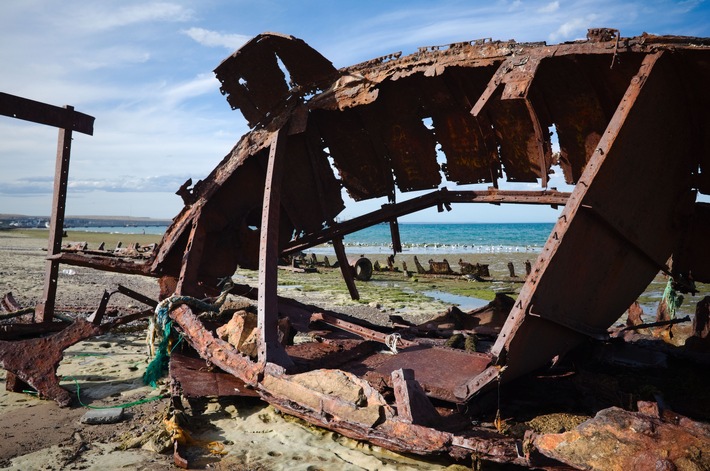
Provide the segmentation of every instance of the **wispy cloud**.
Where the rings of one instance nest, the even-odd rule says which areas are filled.
[[[555,1],[546,5],[538,10],[539,13],[551,13],[555,12],[559,9],[560,5],[559,1]]]
[[[148,62],[151,58],[150,52],[144,48],[131,45],[122,45],[98,49],[92,54],[85,54],[74,56],[73,61],[73,65],[79,69],[90,70],[94,70],[110,68],[115,69],[126,66],[130,64],[142,64]]]
[[[143,2],[127,5],[123,2],[115,2],[107,8],[103,2],[95,3],[87,3],[81,2],[78,9],[74,11],[74,15],[68,15],[67,19],[79,30],[97,32],[110,30],[135,25],[157,22],[185,22],[191,20],[194,14],[192,10],[176,3],[164,2]]]
[[[212,47],[221,47],[231,51],[238,49],[248,41],[251,37],[246,35],[230,33],[222,33],[205,29],[204,28],[192,27],[182,32],[198,43],[205,46]]]
[[[73,194],[100,191],[113,193],[136,192],[163,192],[174,193],[191,176],[187,174],[176,174],[172,175],[141,176],[131,175],[118,175],[111,178],[99,179],[80,179],[70,178],[67,190]],[[39,195],[50,195],[53,191],[53,177],[28,177],[9,182],[0,183],[0,194],[16,196]]]
[[[687,0],[685,1],[681,1],[676,4],[676,10],[681,13],[688,13],[696,9],[702,5],[706,0]]]
[[[594,23],[599,17],[597,14],[590,14],[581,18],[573,18],[569,19],[559,26],[557,30],[553,32],[549,35],[549,39],[554,42],[560,41],[566,39],[579,39],[584,37],[586,32]]]
[[[173,107],[187,100],[215,92],[220,86],[219,82],[212,73],[204,73],[197,76],[193,79],[176,84],[172,84],[161,90],[160,98],[165,102],[166,106]]]

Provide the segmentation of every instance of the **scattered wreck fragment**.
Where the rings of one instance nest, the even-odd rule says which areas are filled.
[[[471,423],[469,414],[497,387],[550,364],[587,339],[608,339],[607,329],[630,306],[659,271],[673,278],[679,290],[693,291],[693,281],[710,283],[710,205],[696,201],[698,194],[710,195],[710,91],[710,39],[647,35],[623,39],[616,30],[590,30],[587,40],[554,45],[484,40],[423,48],[411,55],[393,54],[339,70],[299,38],[271,33],[259,35],[222,62],[215,71],[230,106],[240,110],[252,128],[204,181],[186,183],[178,192],[186,203],[147,262],[119,263],[102,255],[63,252],[51,258],[59,262],[159,277],[162,297],[212,298],[227,293],[257,300],[256,317],[236,313],[225,327],[207,321],[193,305],[176,303],[168,316],[198,356],[240,381],[235,390],[256,394],[279,409],[323,427],[397,451],[425,455],[440,454],[554,468],[554,464],[535,463],[527,447],[549,448],[551,457],[574,466],[575,462],[553,451],[557,443],[540,437],[523,442]],[[450,211],[453,203],[538,204],[565,207],[538,258],[530,268],[519,296],[488,332],[494,341],[462,349],[446,348],[443,339],[418,335],[422,326],[379,327],[276,296],[279,259],[330,241],[352,298],[358,297],[355,275],[344,248],[343,236],[383,221],[390,224],[394,252],[402,252],[397,218],[430,207]],[[337,217],[344,207],[342,188],[356,201],[387,197],[381,209],[341,223]],[[193,395],[199,371],[171,364],[171,376]],[[226,283],[239,266],[259,270],[258,288]],[[574,191],[569,194],[547,187],[552,165],[559,165]],[[326,332],[321,342],[293,343],[289,330]],[[540,183],[540,191],[500,190],[498,181]],[[487,190],[447,189],[444,185],[491,184]],[[554,157],[549,132],[556,131],[561,151]],[[402,193],[431,190],[423,195],[397,202]],[[431,272],[451,272],[449,263],[431,267]],[[477,326],[468,323],[463,328],[473,335]],[[505,421],[496,416],[496,429]]]

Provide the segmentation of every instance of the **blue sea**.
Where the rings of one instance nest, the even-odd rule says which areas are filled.
[[[399,229],[403,253],[424,254],[452,253],[539,252],[544,245],[555,223],[483,223],[467,224],[415,223],[399,223]],[[388,223],[373,226],[344,237],[345,247],[356,247],[366,253],[391,253],[391,237]],[[326,250],[322,246],[317,251]]]
[[[122,234],[147,234],[160,235],[164,234],[167,229],[167,226],[161,226],[151,225],[147,226],[138,225],[134,226],[101,226],[79,227],[66,227],[65,230],[73,232],[96,232]]]
[[[555,223],[477,223],[473,224],[411,223],[400,223],[400,237],[404,253],[420,254],[459,253],[540,252]],[[391,253],[391,240],[389,224],[376,225],[346,236],[343,242],[350,252],[354,250],[369,253]],[[107,227],[67,228],[71,231],[84,231],[129,234],[163,234],[167,226],[127,226],[125,227]],[[330,253],[334,250],[328,244],[308,250],[317,253]]]

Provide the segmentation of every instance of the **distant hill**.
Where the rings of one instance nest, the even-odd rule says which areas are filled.
[[[148,226],[166,226],[171,224],[173,220],[167,219],[158,219],[143,217],[117,216],[65,216],[64,224],[64,228],[79,227],[92,227],[96,226],[107,227]],[[50,217],[48,216],[33,216],[14,214],[0,214],[0,228],[38,228],[47,227]]]

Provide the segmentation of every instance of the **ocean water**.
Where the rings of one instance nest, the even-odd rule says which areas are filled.
[[[459,253],[540,252],[555,223],[486,223],[464,224],[418,223],[399,223],[400,237],[404,253],[420,254]],[[375,225],[344,237],[344,243],[349,252],[358,251],[369,253],[391,253],[391,237],[388,223]],[[71,231],[103,232],[125,234],[164,234],[167,226],[121,226],[97,227],[78,227],[66,228]],[[307,250],[316,253],[330,253],[334,250],[328,244]]]
[[[96,232],[122,234],[146,234],[161,235],[165,233],[167,226],[159,226],[149,225],[147,226],[137,225],[135,226],[100,226],[78,227],[66,227],[65,230],[73,232]]]
[[[463,253],[531,252],[536,253],[542,249],[555,223],[478,223],[474,224],[400,223],[399,230],[403,253],[431,254],[456,252]],[[379,224],[344,237],[345,247],[358,248],[367,253],[391,253],[391,238],[389,224]],[[319,252],[328,249],[320,247],[308,250]]]

